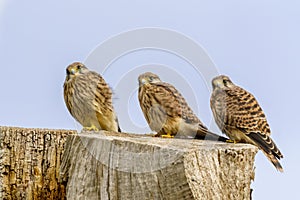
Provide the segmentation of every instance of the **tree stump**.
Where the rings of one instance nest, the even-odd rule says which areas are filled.
[[[38,200],[45,199],[65,199],[65,187],[59,180],[61,158],[64,150],[64,144],[68,135],[75,133],[74,131],[60,130],[36,129],[31,129],[8,127],[0,127],[0,199],[6,200],[15,199],[34,199]]]
[[[134,135],[111,133],[102,131],[96,134],[87,134],[70,135],[67,139],[61,167],[61,181],[66,184],[66,195],[67,199],[109,199],[113,200],[118,199],[177,199],[212,199],[216,200],[220,199],[251,199],[251,190],[250,186],[251,182],[254,178],[254,159],[258,149],[252,145],[244,144],[230,144],[212,141],[207,141],[183,139],[170,139],[156,138],[139,135]]]

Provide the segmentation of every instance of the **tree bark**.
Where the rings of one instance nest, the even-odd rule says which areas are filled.
[[[64,149],[64,144],[68,135],[75,133],[74,131],[64,130],[31,129],[8,127],[0,127],[0,199],[8,200],[13,199],[65,199],[65,185],[59,182],[59,175],[61,159]]]
[[[148,137],[141,135],[133,135],[110,133],[103,131],[96,134],[88,134],[70,135],[67,139],[61,167],[61,181],[66,184],[66,199],[139,199],[215,199],[251,199],[251,190],[250,186],[251,182],[254,178],[254,159],[258,149],[252,145],[242,144],[230,144],[211,141],[206,141],[182,139],[167,139]]]

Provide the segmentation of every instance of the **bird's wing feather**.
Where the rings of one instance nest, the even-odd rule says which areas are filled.
[[[91,71],[90,71],[88,75],[90,79],[91,80],[95,80],[92,84],[87,87],[92,87],[91,90],[94,90],[94,105],[96,109],[95,110],[98,121],[101,127],[102,127],[106,130],[119,131],[120,133],[120,130],[117,118],[115,113],[114,110],[112,102],[112,91],[108,84],[105,81],[102,76],[95,72]]]
[[[241,129],[245,132],[259,132],[263,134],[270,135],[271,133],[270,128],[267,122],[266,117],[263,111],[254,96],[250,93],[240,87],[236,86],[236,87],[229,89],[231,90],[226,90],[225,105],[225,110],[224,112],[228,113],[226,117],[226,122],[229,126],[233,125]]]
[[[72,111],[69,98],[70,98],[69,95],[72,95],[70,89],[71,91],[70,86],[70,82],[69,84],[66,80],[63,87],[64,89],[64,97],[65,103],[69,112],[72,114],[71,110]]]
[[[202,124],[200,120],[198,118],[193,112],[182,95],[181,94],[175,87],[167,83],[161,82],[157,83],[153,83],[152,85],[152,89],[154,97],[158,103],[162,106],[168,116],[173,117],[179,117],[183,119],[188,123],[197,123]]]
[[[283,156],[279,149],[278,149],[276,145],[273,141],[269,136],[265,134],[261,134],[260,132],[249,132],[251,133],[246,133],[247,136],[259,146],[262,150],[268,154],[272,154],[279,159],[282,158],[283,158]]]

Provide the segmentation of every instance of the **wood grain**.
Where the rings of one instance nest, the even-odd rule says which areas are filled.
[[[62,183],[58,183],[61,159],[64,149],[64,144],[68,135],[75,133],[74,131],[64,130],[35,129],[11,127],[0,127],[0,178],[1,182],[0,193],[0,199],[65,199],[65,187]]]
[[[91,134],[69,135],[66,144],[66,148],[63,156],[61,176],[63,182],[67,182],[67,199],[108,199],[250,199],[251,193],[250,183],[254,178],[254,157],[257,152],[257,148],[251,145],[243,144],[228,144],[219,142],[181,139],[166,139],[141,136],[112,135],[108,132],[102,132],[99,134]]]

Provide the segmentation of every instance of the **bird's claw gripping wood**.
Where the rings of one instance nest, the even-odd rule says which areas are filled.
[[[228,139],[227,141],[226,139],[226,143],[232,143],[236,144],[238,142],[235,140]]]
[[[169,134],[162,134],[158,133],[154,135],[152,135],[152,137],[156,137],[167,138],[173,138],[175,137]]]
[[[174,136],[167,134],[163,135],[160,136],[163,138],[174,138]]]
[[[98,132],[99,130],[97,127],[93,126],[89,127],[85,127],[84,126],[83,131],[93,131]]]

